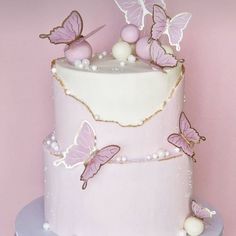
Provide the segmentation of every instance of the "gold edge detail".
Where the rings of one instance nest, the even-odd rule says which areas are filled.
[[[67,89],[65,84],[58,76],[54,75],[53,78],[53,79],[57,80],[63,89],[66,96],[69,96],[76,100],[85,106],[88,110],[91,115],[92,115],[93,119],[99,122],[102,122],[115,123],[122,127],[131,127],[129,128],[139,127],[141,126],[151,119],[159,113],[164,110],[164,109],[168,103],[172,98],[175,93],[176,90],[179,85],[184,78],[185,74],[185,68],[182,64],[182,71],[174,87],[171,91],[170,94],[166,100],[162,103],[161,108],[148,117],[143,120],[140,124],[134,125],[124,125],[117,121],[109,120],[98,119],[91,109],[87,104],[76,96],[69,93],[69,89]]]

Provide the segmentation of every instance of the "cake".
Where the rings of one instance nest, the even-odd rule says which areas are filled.
[[[40,38],[47,38],[54,44],[66,43],[65,57],[54,60],[52,64],[55,116],[55,130],[44,140],[45,172],[45,223],[43,227],[59,236],[165,236],[202,235],[204,228],[204,220],[213,216],[215,212],[203,207],[193,200],[192,191],[192,181],[193,165],[196,160],[193,148],[198,142],[206,140],[190,124],[187,115],[183,112],[185,71],[184,60],[177,58],[173,49],[180,50],[180,43],[183,37],[183,32],[190,20],[192,14],[182,13],[171,19],[166,12],[166,4],[162,1],[128,1],[116,0],[115,2],[124,14],[127,24],[121,31],[121,39],[115,44],[110,52],[94,53],[92,47],[88,42],[89,38],[96,33],[98,38],[103,26],[99,27],[88,35],[82,37],[83,23],[80,14],[75,10],[65,19],[60,27],[56,27],[48,34],[41,35]],[[153,15],[153,24],[150,29],[150,35],[141,36],[147,15]],[[162,34],[167,34],[170,46],[162,44]]]

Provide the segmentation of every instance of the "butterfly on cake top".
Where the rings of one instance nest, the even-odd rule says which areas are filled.
[[[82,35],[83,27],[83,21],[81,15],[76,11],[72,11],[69,16],[65,19],[61,25],[52,29],[49,34],[42,34],[41,33],[40,38],[45,39],[45,38],[49,39],[50,42],[54,44],[66,44],[65,51],[65,56],[68,61],[72,64],[79,60],[87,59],[91,58],[93,53],[92,48],[92,47],[87,41],[88,37],[89,38],[105,27],[105,25],[103,25],[97,28],[85,36]]]
[[[73,144],[67,148],[67,150],[62,154],[63,158],[55,161],[55,166],[58,166],[62,164],[67,168],[73,168],[84,164],[85,168],[81,176],[80,180],[84,182],[82,188],[82,189],[86,189],[88,181],[92,178],[98,173],[102,166],[109,162],[120,150],[120,147],[117,145],[109,145],[100,149],[96,148],[96,139],[95,132],[86,120],[82,125],[81,129],[77,136],[76,136]]]
[[[166,10],[166,3],[162,0],[114,0],[123,13],[124,13],[127,25],[121,30],[121,37],[122,41],[114,45],[113,50],[113,56],[119,60],[129,61],[130,54],[134,53],[137,58],[155,68],[159,69],[172,68],[177,66],[178,62],[183,62],[183,60],[179,60],[174,56],[173,48],[161,44],[161,37],[166,34],[168,37],[170,45],[175,47],[177,51],[180,51],[180,43],[183,38],[183,33],[187,26],[192,16],[190,13],[181,13],[172,18],[167,15]],[[143,30],[145,25],[145,17],[148,15],[152,15],[153,20],[153,24],[150,31],[150,35],[140,37],[140,30]],[[135,44],[135,52],[132,51],[131,44]]]

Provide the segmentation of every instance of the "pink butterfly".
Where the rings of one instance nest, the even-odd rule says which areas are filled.
[[[86,189],[88,180],[92,178],[96,175],[103,165],[104,165],[108,162],[120,151],[120,147],[116,145],[110,145],[105,147],[100,150],[96,150],[96,137],[94,132],[90,125],[86,122],[84,122],[78,136],[75,137],[74,144],[69,147],[64,154],[63,160],[57,161],[56,166],[62,163],[68,168],[73,168],[79,165],[83,164],[85,165],[85,169],[81,176],[81,179],[84,183],[82,189]]]
[[[195,153],[194,153],[193,149],[194,145],[200,143],[201,140],[205,141],[207,139],[204,137],[199,135],[199,134],[195,129],[191,127],[191,125],[184,112],[182,112],[180,116],[179,123],[180,134],[172,134],[168,137],[168,141],[172,144],[181,149],[184,153],[190,157],[196,162],[196,161],[194,158]]]
[[[152,37],[154,40],[158,40],[162,35],[163,34],[167,34],[169,39],[170,45],[176,47],[177,51],[180,51],[180,42],[182,41],[183,37],[183,32],[186,28],[192,16],[190,13],[183,13],[179,14],[173,18],[170,18],[162,7],[158,5],[154,5],[153,10],[153,16],[154,24],[152,27]]]
[[[70,15],[64,20],[61,26],[56,27],[52,30],[51,30],[49,34],[41,34],[40,37],[41,39],[48,38],[52,44],[67,44],[69,45],[75,41],[78,40],[81,42],[92,36],[92,35],[96,33],[104,27],[106,26],[104,25],[100,27],[99,27],[87,35],[86,36],[82,36],[83,24],[82,18],[78,12],[76,11],[72,11]]]
[[[193,199],[192,204],[192,210],[194,214],[197,218],[203,219],[207,218],[211,218],[217,213],[214,211],[209,210],[211,209],[205,208],[200,205],[195,201]]]
[[[162,47],[158,41],[152,40],[151,45],[150,51],[151,53],[151,58],[152,60],[151,65],[153,65],[155,67],[162,69],[166,67],[172,68],[177,66],[178,61],[174,55],[167,53],[163,47]]]
[[[114,0],[120,9],[125,15],[126,22],[129,24],[133,24],[136,25],[141,31],[144,27],[144,20],[146,15],[151,14],[152,14],[153,5],[156,4],[157,4],[163,7],[164,9],[166,6],[164,0]]]

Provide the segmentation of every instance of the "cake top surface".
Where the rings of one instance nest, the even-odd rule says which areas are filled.
[[[56,60],[56,65],[60,67],[60,68],[72,70],[76,71],[96,73],[115,74],[119,74],[123,73],[127,74],[136,73],[160,72],[161,74],[161,71],[159,71],[154,67],[141,61],[137,61],[133,63],[129,62],[122,63],[112,57],[112,55],[107,55],[99,59],[99,55],[95,55],[90,61],[89,64],[83,63],[85,64],[79,64],[75,66],[69,63],[66,58],[61,58]],[[173,71],[177,72],[181,70],[183,64],[179,63],[177,67],[166,69],[165,72],[166,73]]]

